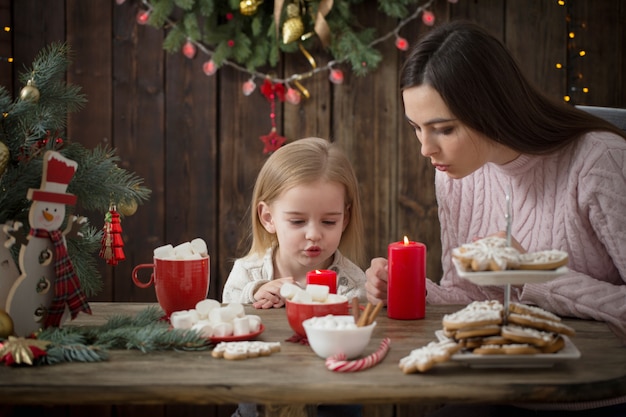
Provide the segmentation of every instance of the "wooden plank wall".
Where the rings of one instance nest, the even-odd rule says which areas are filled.
[[[102,264],[104,290],[93,301],[155,301],[154,291],[134,287],[130,277],[134,265],[151,261],[152,249],[166,243],[177,244],[200,236],[206,240],[211,254],[211,283],[209,297],[218,299],[234,259],[246,251],[242,239],[247,233],[248,204],[256,174],[266,158],[259,136],[270,132],[269,104],[258,92],[246,98],[240,89],[250,75],[226,66],[213,76],[207,78],[200,68],[206,57],[201,55],[192,60],[162,51],[164,32],[135,23],[139,2],[128,0],[120,5],[110,0],[0,0],[1,26],[9,25],[13,31],[0,33],[0,57],[14,57],[13,65],[0,59],[0,81],[16,95],[21,89],[16,75],[32,62],[38,51],[53,41],[68,41],[74,52],[73,64],[67,72],[67,81],[81,86],[89,101],[85,109],[68,119],[67,140],[79,141],[87,148],[105,144],[116,148],[123,161],[121,165],[143,177],[153,196],[136,214],[123,220],[126,261],[113,268]],[[279,103],[277,110],[278,131],[291,140],[308,136],[321,136],[341,143],[348,151],[360,180],[366,226],[367,258],[386,255],[386,245],[407,235],[428,245],[428,276],[438,281],[441,272],[439,226],[433,186],[434,172],[428,161],[420,156],[418,143],[404,119],[402,104],[397,90],[398,72],[405,54],[394,47],[393,36],[382,44],[383,63],[375,73],[359,78],[344,67],[345,81],[342,85],[331,85],[325,72],[304,82],[312,97],[297,106]],[[459,0],[455,3],[437,0],[433,8],[438,23],[449,19],[473,19],[504,39],[528,77],[551,96],[562,97],[568,84],[568,72],[555,70],[555,62],[567,62],[567,12],[573,26],[586,24],[586,30],[577,31],[576,44],[587,51],[586,58],[570,62],[583,76],[591,91],[576,103],[626,108],[625,62],[626,38],[626,3],[620,0],[567,0],[567,6],[559,6],[556,0]],[[362,25],[375,27],[381,35],[393,30],[398,22],[377,14],[374,0],[366,0],[357,13]],[[280,75],[305,72],[309,63],[299,54],[285,56],[276,72]],[[417,19],[400,32],[411,42],[428,29]],[[88,410],[93,414],[133,415],[133,408]],[[180,407],[149,407],[150,414],[167,415],[179,412]],[[198,415],[228,415],[222,406],[198,411]],[[101,214],[90,216],[92,224],[102,227]],[[322,51],[315,51],[321,64],[329,60]]]

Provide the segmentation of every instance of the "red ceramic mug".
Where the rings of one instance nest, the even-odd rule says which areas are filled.
[[[173,312],[178,311],[193,309],[197,303],[207,297],[210,280],[210,256],[199,259],[175,260],[153,258],[154,264],[138,264],[132,271],[133,282],[140,288],[147,288],[154,283],[158,303],[168,316]],[[146,268],[152,269],[149,282],[142,282],[138,277],[139,270]]]

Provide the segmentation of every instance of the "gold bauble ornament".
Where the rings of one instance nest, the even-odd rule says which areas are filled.
[[[304,34],[305,30],[304,25],[300,16],[287,19],[283,25],[282,34],[284,44],[288,44],[297,40]]]
[[[40,97],[40,93],[35,84],[33,79],[29,79],[27,84],[20,92],[20,98],[24,101],[28,101],[37,102]]]
[[[246,16],[250,16],[254,15],[257,11],[258,7],[263,3],[263,0],[242,0],[240,3],[240,12],[241,14]]]
[[[0,308],[0,339],[5,339],[14,334],[14,324],[12,319],[8,313]]]
[[[8,164],[10,157],[10,152],[7,146],[2,142],[0,142],[0,178],[3,175],[8,165]]]
[[[124,201],[120,202],[117,206],[118,211],[123,215],[126,216],[132,216],[137,211],[138,205],[136,201],[134,200],[130,200],[128,201]]]

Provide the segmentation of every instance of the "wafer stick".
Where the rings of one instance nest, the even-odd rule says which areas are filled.
[[[357,297],[352,298],[352,314],[354,318],[354,323],[358,323],[360,314],[360,308],[359,301]]]
[[[359,318],[358,322],[357,323],[357,327],[362,327],[366,325],[369,316],[371,312],[373,307],[371,303],[368,303],[365,308],[365,309]]]
[[[370,313],[365,323],[365,325],[369,325],[374,322],[375,319],[381,310],[383,306],[383,302],[379,302]]]

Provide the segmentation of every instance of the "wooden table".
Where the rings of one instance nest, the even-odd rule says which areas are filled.
[[[400,404],[420,404],[425,406],[444,403],[529,403],[591,401],[626,395],[626,349],[602,322],[566,320],[578,333],[572,340],[581,353],[581,359],[556,364],[549,368],[527,369],[478,369],[455,363],[439,366],[424,374],[403,374],[398,367],[399,360],[411,351],[435,339],[434,331],[440,328],[443,314],[458,310],[461,306],[428,306],[426,319],[413,321],[390,320],[382,311],[366,354],[376,351],[383,337],[391,338],[391,349],[382,363],[366,371],[353,373],[338,373],[327,370],[322,359],[316,356],[308,346],[285,341],[293,334],[286,320],[285,310],[247,310],[261,316],[266,329],[257,340],[281,342],[281,351],[267,357],[238,361],[212,358],[210,351],[167,351],[144,353],[134,350],[113,350],[108,361],[92,363],[70,363],[32,367],[0,367],[0,404],[67,404],[221,404],[251,402],[262,404],[275,415],[305,415],[313,403],[359,403],[367,405]],[[91,303],[93,316],[82,314],[69,325],[99,325],[115,314],[134,314],[150,305],[141,303]]]

